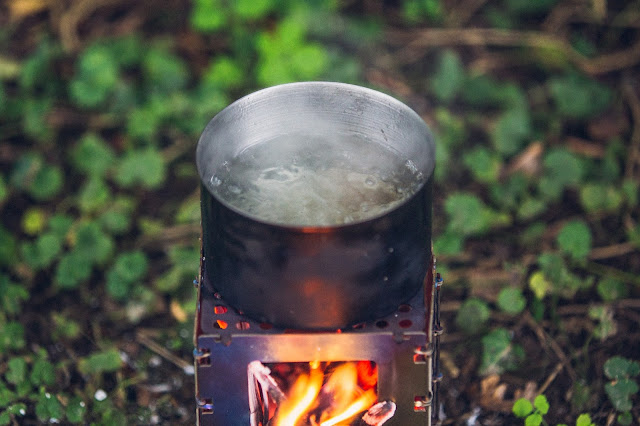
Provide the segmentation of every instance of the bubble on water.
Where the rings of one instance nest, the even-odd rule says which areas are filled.
[[[274,223],[297,226],[331,226],[359,221],[380,215],[392,209],[414,193],[422,182],[416,176],[397,153],[377,144],[353,137],[331,140],[305,135],[288,135],[253,145],[216,171],[215,176],[221,181],[221,185],[213,186],[212,192],[240,210],[249,214]]]
[[[411,160],[407,160],[405,164],[405,166],[412,172],[410,173],[414,173],[414,174],[418,172],[418,168],[416,166]]]
[[[242,189],[238,186],[234,185],[229,185],[228,187],[228,191],[234,194],[240,194],[242,193]]]

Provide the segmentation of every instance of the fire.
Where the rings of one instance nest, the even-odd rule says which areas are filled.
[[[275,417],[269,425],[280,426],[331,426],[347,424],[343,423],[371,407],[378,400],[375,388],[377,384],[377,368],[368,361],[344,363],[334,368],[324,368],[329,371],[326,375],[319,362],[315,361],[309,364],[309,374],[300,374],[287,393],[286,399],[280,403]]]
[[[280,405],[280,414],[274,426],[295,426],[296,422],[299,420],[314,401],[321,388],[323,380],[323,374],[319,368],[319,363],[311,363],[311,371],[309,375],[300,375],[292,387],[289,397]]]
[[[375,392],[372,390],[368,390],[345,410],[345,411],[338,415],[328,420],[322,422],[319,426],[332,426],[337,425],[341,422],[347,420],[360,412],[365,410],[371,406],[375,402],[377,398]]]

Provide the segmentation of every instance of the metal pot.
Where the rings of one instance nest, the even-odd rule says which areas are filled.
[[[390,96],[365,88],[340,83],[307,82],[281,85],[255,92],[235,102],[214,117],[206,127],[198,143],[196,160],[201,181],[204,275],[203,291],[210,295],[216,292],[230,305],[254,319],[280,327],[298,329],[337,329],[382,317],[392,312],[418,292],[430,266],[431,252],[431,196],[435,154],[434,140],[426,125],[414,111]],[[380,144],[410,161],[422,178],[415,193],[388,211],[345,224],[291,224],[261,217],[241,209],[213,190],[210,183],[213,176],[250,146],[288,134],[302,134],[311,137],[299,139],[302,144],[319,137],[328,138],[354,135],[370,144]]]

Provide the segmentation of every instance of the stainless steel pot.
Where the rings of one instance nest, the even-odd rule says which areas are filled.
[[[233,103],[213,118],[204,130],[197,147],[197,165],[201,181],[204,275],[203,291],[211,295],[217,291],[228,304],[254,319],[280,327],[299,329],[338,329],[384,316],[392,312],[417,293],[430,266],[431,252],[431,196],[435,154],[434,140],[427,126],[415,112],[390,96],[368,89],[346,84],[322,82],[305,82],[281,85],[255,92]],[[265,219],[240,209],[210,188],[212,176],[250,146],[288,134],[307,134],[310,139],[300,138],[301,145],[313,139],[353,135],[372,144],[381,144],[413,163],[422,180],[417,192],[389,211],[346,224],[317,226],[312,223],[303,226]]]

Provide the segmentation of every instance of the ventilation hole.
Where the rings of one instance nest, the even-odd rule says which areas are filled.
[[[251,327],[250,326],[249,322],[245,321],[238,321],[235,326],[239,330],[247,330]]]
[[[199,401],[199,408],[201,413],[204,414],[213,414],[213,407],[212,400],[210,399],[204,399]]]
[[[218,320],[214,323],[214,327],[218,329],[225,329],[228,327],[228,323],[222,320]]]
[[[198,350],[194,350],[194,354],[196,355],[197,364],[201,366],[210,366],[211,364],[210,349],[206,348],[203,348]]]
[[[259,325],[260,329],[265,330],[269,330],[273,328],[273,325],[269,323],[262,323]]]
[[[402,304],[398,307],[398,311],[404,313],[410,312],[412,310],[412,306],[408,304]]]
[[[376,327],[380,328],[381,329],[387,328],[389,324],[387,321],[382,320],[375,323]]]
[[[431,403],[431,393],[430,393],[426,396],[414,396],[414,412],[425,412],[427,408]]]
[[[223,314],[228,312],[228,308],[222,305],[216,305],[214,308],[214,313],[217,314]]]
[[[406,319],[404,320],[399,321],[399,326],[402,328],[407,328],[411,327],[413,323],[412,322],[411,320]]]
[[[426,364],[428,359],[425,354],[414,354],[413,359],[414,363],[417,364]]]

